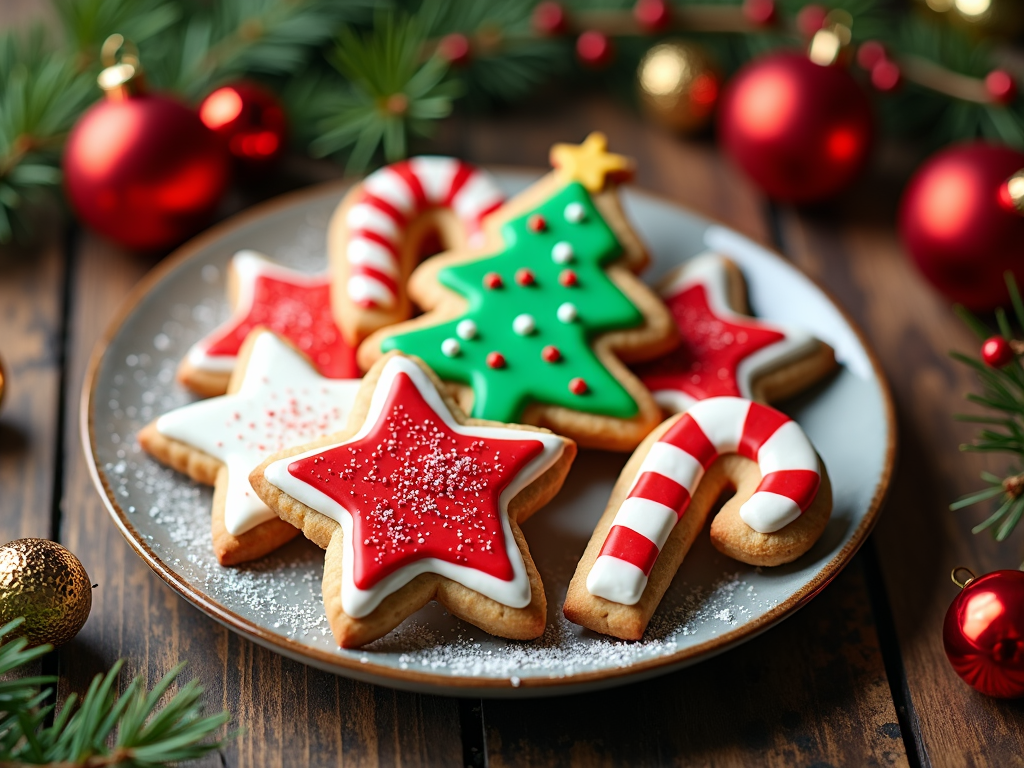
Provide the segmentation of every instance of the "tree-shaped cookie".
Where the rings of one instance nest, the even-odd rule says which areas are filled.
[[[460,385],[459,400],[475,418],[543,425],[584,445],[617,450],[632,450],[660,421],[660,411],[648,392],[620,361],[647,360],[671,348],[677,340],[675,328],[663,304],[631,272],[645,265],[647,256],[618,205],[615,182],[630,173],[627,159],[606,152],[604,137],[594,133],[582,146],[558,145],[551,151],[555,170],[486,219],[489,248],[482,253],[451,252],[425,262],[410,276],[409,295],[429,312],[419,318],[376,332],[359,349],[359,362],[365,368],[390,349],[420,356],[443,380]]]
[[[549,501],[560,488],[577,451],[573,442],[542,429],[468,419],[442,391],[440,382],[419,362],[393,352],[367,372],[345,431],[269,458],[249,476],[262,501],[326,550],[323,587],[325,609],[333,634],[342,647],[357,647],[382,636],[433,598],[439,600],[454,614],[491,633],[508,638],[529,639],[541,636],[546,622],[546,597],[519,523]]]

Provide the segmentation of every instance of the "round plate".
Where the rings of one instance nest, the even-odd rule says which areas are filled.
[[[419,691],[466,696],[533,696],[607,686],[662,674],[729,649],[794,612],[824,587],[854,555],[875,521],[892,469],[895,437],[891,400],[877,363],[859,333],[826,294],[786,261],[734,232],[651,195],[627,189],[623,198],[627,213],[651,249],[655,262],[645,275],[650,281],[707,248],[735,259],[747,277],[752,308],[760,317],[805,327],[833,346],[843,366],[837,376],[784,406],[810,436],[829,469],[836,503],[829,526],[811,551],[791,565],[767,569],[746,566],[717,553],[704,533],[689,553],[641,642],[620,642],[567,623],[560,611],[568,583],[627,456],[594,451],[582,451],[558,497],[522,527],[547,590],[549,617],[545,636],[534,642],[502,641],[452,617],[433,602],[385,637],[360,650],[339,650],[328,628],[321,599],[322,551],[301,538],[261,561],[237,568],[221,568],[213,555],[210,532],[211,491],[156,463],[141,452],[134,435],[151,419],[192,399],[175,381],[176,366],[191,344],[228,316],[224,268],[235,251],[253,247],[290,266],[313,271],[325,268],[325,225],[346,188],[336,184],[290,195],[257,207],[207,232],[167,259],[137,287],[96,351],[83,393],[83,439],[94,479],[122,533],[145,561],[181,595],[217,621],[252,640],[302,662],[357,679]],[[499,183],[511,195],[535,180],[533,173],[498,172]]]

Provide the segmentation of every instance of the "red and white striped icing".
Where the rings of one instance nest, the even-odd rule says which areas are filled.
[[[589,593],[627,606],[639,602],[657,557],[677,522],[683,517],[706,470],[721,455],[735,453],[757,461],[763,479],[751,496],[740,508],[740,517],[754,530],[764,534],[777,531],[799,517],[813,502],[820,484],[819,462],[815,450],[798,424],[774,409],[737,397],[715,397],[698,402],[682,415],[651,448],[637,472],[627,498],[619,508],[598,557],[586,580]]]
[[[398,298],[399,258],[402,240],[409,222],[429,208],[450,208],[462,222],[468,231],[471,245],[479,243],[483,218],[502,204],[505,198],[493,178],[485,172],[455,158],[435,156],[420,156],[383,167],[364,179],[360,199],[348,210],[345,221],[350,234],[345,252],[350,269],[346,292],[352,301],[364,308],[393,308]]]

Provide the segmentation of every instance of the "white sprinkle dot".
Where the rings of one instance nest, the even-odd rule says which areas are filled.
[[[577,319],[578,313],[577,307],[572,302],[565,302],[560,305],[557,310],[557,316],[560,321],[564,323],[572,323]]]
[[[513,321],[513,329],[515,333],[521,336],[529,335],[535,332],[536,328],[536,324],[532,315],[523,313],[515,317]]]
[[[451,338],[447,338],[442,342],[441,347],[442,353],[449,358],[457,357],[461,351],[461,347],[457,339]]]
[[[456,328],[456,332],[459,337],[464,340],[470,340],[476,337],[477,333],[477,325],[472,319],[464,319],[457,324]]]
[[[568,242],[564,241],[560,241],[553,246],[552,251],[552,258],[555,263],[562,264],[570,263],[573,259],[574,255],[574,251],[572,245]]]
[[[568,203],[565,209],[564,214],[567,221],[571,223],[580,223],[585,219],[586,215],[584,207],[578,202]]]

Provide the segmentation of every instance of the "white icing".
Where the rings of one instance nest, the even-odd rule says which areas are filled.
[[[532,315],[524,313],[516,316],[513,320],[513,329],[515,333],[521,336],[525,336],[533,334],[536,329],[536,322]]]
[[[578,311],[575,305],[570,302],[565,302],[558,306],[556,313],[558,320],[564,323],[572,323],[578,318]]]
[[[705,470],[698,460],[681,449],[669,443],[659,441],[652,445],[645,458],[641,468],[630,487],[631,491],[644,473],[653,472],[665,476],[682,486],[692,495],[703,476]]]
[[[562,264],[571,263],[574,257],[574,250],[570,242],[560,241],[555,244],[552,249],[552,258],[555,263]]]
[[[461,352],[461,346],[456,338],[447,338],[442,343],[441,348],[444,355],[450,358],[458,356]]]
[[[235,393],[196,402],[170,412],[157,420],[156,427],[160,434],[187,444],[226,464],[228,468],[228,485],[225,503],[225,525],[229,533],[237,536],[276,516],[258,498],[248,482],[248,473],[271,454],[342,429],[360,384],[360,380],[333,380],[322,377],[304,357],[272,333],[266,332],[260,335],[254,344],[240,389]],[[289,400],[298,399],[297,409],[290,409]]]
[[[659,292],[667,300],[698,284],[704,285],[710,310],[720,319],[743,324],[751,322],[752,318],[737,312],[730,307],[728,296],[728,281],[724,257],[708,251],[695,257],[679,268]],[[753,353],[739,363],[736,376],[741,397],[753,399],[752,383],[760,376],[812,351],[818,343],[817,339],[803,329],[756,320],[759,326],[783,335],[782,339]],[[659,405],[671,412],[678,412],[686,409],[695,402],[694,398],[678,390],[657,390],[652,393]]]
[[[763,534],[772,533],[779,530],[798,518],[801,513],[799,506],[792,500],[783,496],[767,491],[761,491],[752,496],[739,510],[740,517],[750,528]]]
[[[720,454],[735,452],[742,437],[745,423],[751,403],[748,399],[732,397],[716,397],[697,402],[687,412],[698,424],[704,433]]]
[[[348,280],[347,291],[350,298],[355,302],[369,301],[383,308],[391,308],[395,302],[395,296],[389,287],[378,280],[366,275],[354,275]]]
[[[642,498],[635,497],[625,499],[615,516],[614,525],[629,528],[642,535],[654,543],[660,551],[678,520],[678,516],[675,510],[657,502]]]
[[[459,161],[451,157],[437,156],[420,156],[409,159],[409,167],[413,174],[419,181],[428,202],[432,205],[440,205],[446,199],[460,165]]]
[[[762,446],[758,454],[758,463],[763,474],[786,470],[805,470],[818,471],[819,463],[815,450],[806,435],[797,423],[791,421],[781,426]]]
[[[586,215],[585,209],[581,203],[573,202],[567,205],[564,211],[564,215],[567,221],[571,223],[580,223],[585,219]]]
[[[648,582],[648,578],[639,567],[621,559],[602,555],[597,558],[587,578],[587,588],[591,594],[624,605],[635,605],[639,600]]]
[[[479,169],[475,169],[473,174],[468,178],[452,201],[452,206],[457,216],[461,219],[468,222],[478,222],[482,214],[504,201],[504,195],[491,175]]]
[[[229,269],[234,271],[238,285],[236,305],[231,317],[192,346],[187,354],[188,363],[196,369],[211,372],[230,372],[234,370],[237,357],[233,355],[210,355],[208,351],[211,344],[237,323],[239,319],[246,317],[251,311],[254,298],[256,281],[262,276],[299,286],[314,288],[330,282],[328,274],[309,274],[289,269],[274,263],[261,253],[250,250],[240,250],[231,259]]]
[[[379,242],[361,237],[354,237],[349,243],[347,255],[350,263],[354,265],[371,267],[386,275],[393,277],[398,277],[398,266],[391,252]]]
[[[504,427],[483,427],[458,424],[428,377],[417,365],[407,358],[396,356],[385,365],[373,394],[366,420],[356,435],[343,443],[318,449],[270,464],[265,472],[266,479],[289,495],[341,524],[344,537],[342,603],[345,613],[355,618],[366,617],[388,596],[422,573],[438,573],[509,607],[522,608],[530,603],[531,591],[522,556],[512,534],[507,512],[509,502],[557,461],[563,450],[562,439],[550,433],[514,431]],[[514,574],[509,582],[468,567],[433,558],[420,559],[387,576],[368,590],[359,589],[354,582],[353,520],[350,510],[291,474],[287,467],[294,462],[361,439],[369,433],[380,418],[395,378],[401,373],[408,375],[428,404],[450,431],[484,440],[521,439],[528,438],[540,441],[543,449],[509,484],[501,494],[498,505],[506,549]]]
[[[379,208],[367,203],[360,203],[353,206],[349,211],[346,217],[346,222],[350,229],[355,230],[363,229],[377,233],[389,241],[394,241],[399,235],[398,225],[392,217]]]
[[[411,215],[415,209],[416,199],[406,180],[389,166],[385,166],[367,177],[364,182],[365,189],[373,195],[385,201],[405,216]]]
[[[456,327],[456,332],[459,337],[464,340],[471,340],[475,338],[478,331],[476,323],[470,319],[464,319],[459,322]]]

